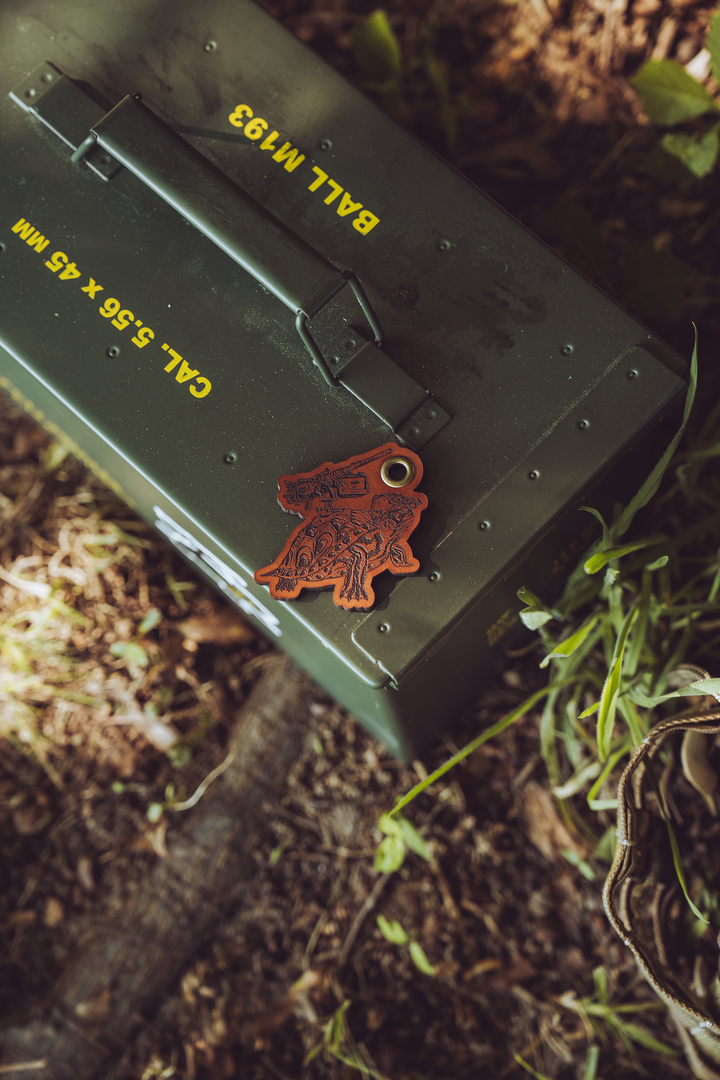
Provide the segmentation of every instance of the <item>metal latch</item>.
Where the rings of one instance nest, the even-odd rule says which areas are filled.
[[[391,428],[404,443],[413,449],[419,449],[451,419],[450,415],[410,376],[399,367],[382,349],[368,343],[356,353],[339,374],[338,381]]]
[[[371,304],[355,274],[337,268],[232,181],[142,102],[140,95],[128,96],[107,113],[71,80],[46,61],[10,93],[11,98],[45,124],[72,149],[71,162],[84,161],[98,175],[107,180],[123,165],[294,312],[296,330],[328,385],[346,388],[409,446],[419,450],[451,417],[381,349],[385,337]],[[336,377],[329,367],[310,332],[308,321],[314,317],[348,283],[373,333],[375,344],[365,344]]]

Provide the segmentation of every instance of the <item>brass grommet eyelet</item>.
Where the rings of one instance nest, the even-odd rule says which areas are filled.
[[[415,468],[411,460],[400,456],[395,456],[388,459],[382,464],[380,472],[382,481],[388,486],[396,489],[405,487],[411,482],[415,474]],[[401,468],[404,469],[404,475],[400,475]],[[391,472],[391,468],[395,474],[394,476]]]

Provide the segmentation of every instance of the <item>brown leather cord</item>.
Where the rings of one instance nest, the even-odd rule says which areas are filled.
[[[671,967],[666,939],[667,913],[678,887],[665,821],[650,795],[659,793],[667,813],[667,769],[660,784],[652,784],[652,764],[666,740],[675,734],[691,731],[711,736],[720,734],[720,710],[692,716],[678,716],[653,728],[631,758],[620,779],[618,787],[617,842],[614,860],[603,890],[603,903],[608,919],[619,936],[633,953],[644,976],[661,999],[667,1004],[677,1027],[689,1062],[696,1076],[704,1080],[720,1080],[720,998],[717,994],[718,980],[702,1001],[695,989],[685,986]]]

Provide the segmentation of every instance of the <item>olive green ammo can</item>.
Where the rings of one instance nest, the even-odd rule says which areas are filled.
[[[103,478],[268,635],[400,756],[409,757],[446,728],[519,637],[517,587],[557,596],[567,569],[593,537],[591,519],[576,508],[641,477],[642,446],[684,388],[680,357],[366,99],[250,0],[128,0],[118,7],[84,0],[40,1],[0,8],[1,149],[0,154],[0,383]],[[372,609],[347,611],[334,605],[331,591],[305,590],[295,601],[276,601],[252,576],[278,556],[294,524],[276,502],[278,478],[371,452],[390,441],[419,453],[428,505],[410,541],[421,568],[414,576],[378,575]]]

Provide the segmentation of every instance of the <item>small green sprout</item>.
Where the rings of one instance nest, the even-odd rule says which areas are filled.
[[[418,941],[410,938],[398,920],[389,921],[381,913],[376,920],[378,928],[387,941],[398,946],[408,945],[410,956],[418,970],[427,975],[433,976],[436,970],[430,962]]]

